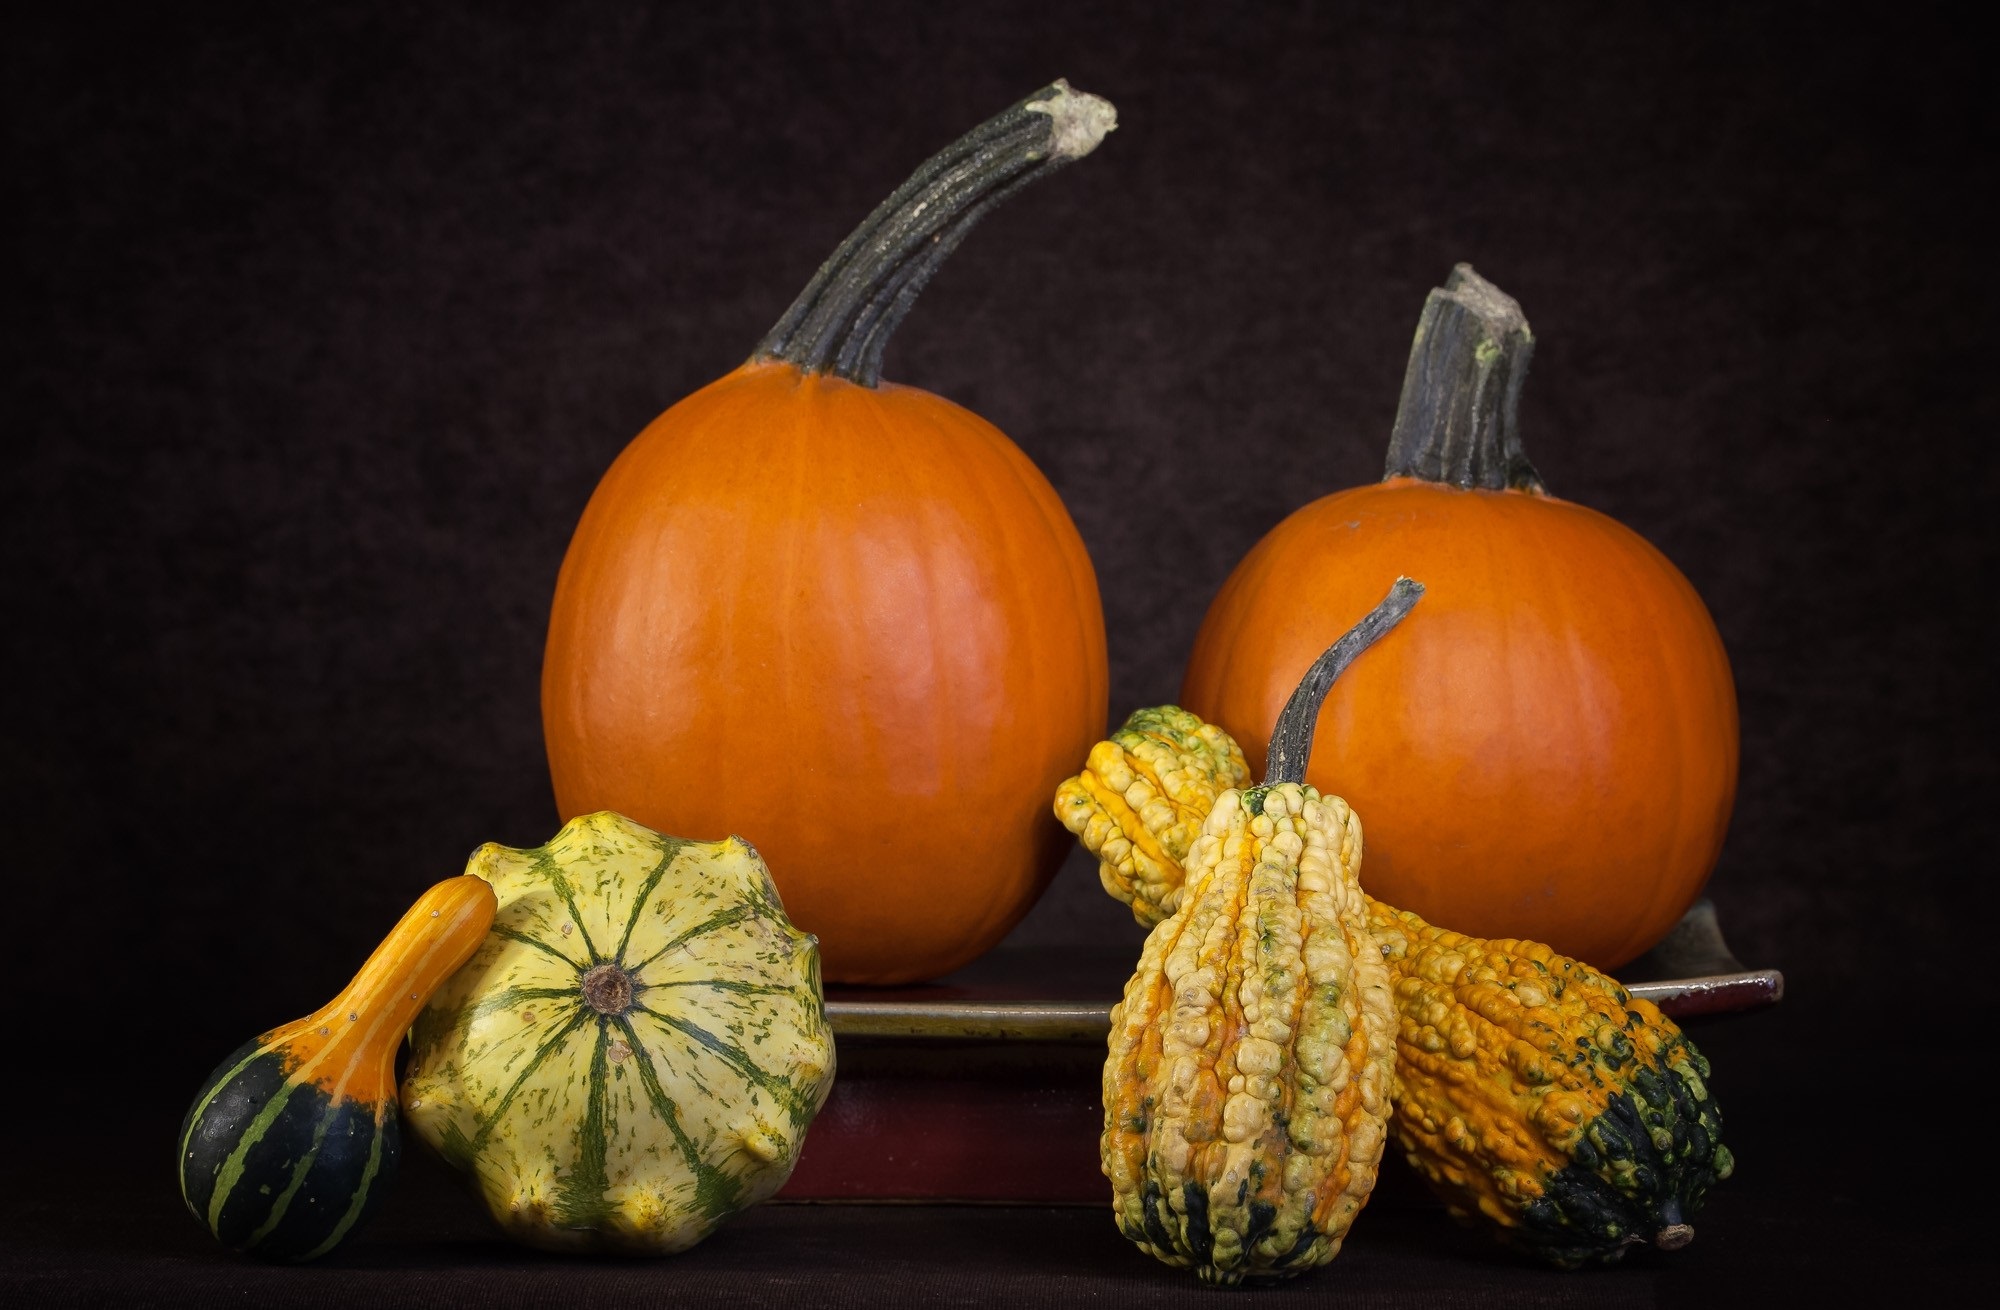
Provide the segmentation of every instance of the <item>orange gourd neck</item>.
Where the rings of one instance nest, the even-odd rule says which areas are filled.
[[[495,914],[496,898],[490,886],[476,876],[464,875],[437,883],[418,900],[370,956],[349,984],[322,1009],[264,1035],[264,1047],[285,1046],[288,1066],[341,1099],[380,1100],[394,1093],[393,1063],[403,1035],[434,991],[472,955],[484,938]]]
[[[751,355],[751,362],[787,362],[807,373],[826,373],[872,389],[880,380],[882,354],[888,340],[939,266],[986,213],[1023,187],[1091,151],[1116,121],[1109,102],[1074,90],[1060,79],[978,126],[928,160],[842,243]]]
[[[1544,482],[1522,449],[1518,421],[1519,398],[1533,350],[1533,336],[1517,302],[1478,275],[1468,264],[1456,265],[1444,288],[1430,292],[1412,346],[1383,479],[1409,478],[1471,490],[1545,492]]]

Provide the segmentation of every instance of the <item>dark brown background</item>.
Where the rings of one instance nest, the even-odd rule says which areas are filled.
[[[14,675],[4,726],[21,1003],[102,1072],[64,1082],[71,1105],[169,1124],[206,1067],[244,1035],[320,1003],[414,894],[487,839],[537,845],[556,827],[540,745],[536,683],[547,606],[566,539],[599,473],[656,412],[735,365],[847,229],[947,138],[1059,74],[1116,102],[1122,126],[1095,155],[988,220],[933,285],[889,351],[886,376],[948,395],[1010,432],[1062,492],[1097,562],[1111,636],[1112,714],[1172,698],[1200,614],[1232,564],[1289,509],[1377,474],[1418,307],[1459,259],[1520,298],[1540,338],[1522,423],[1552,489],[1622,519],[1665,550],[1707,599],[1735,665],[1743,722],[1742,791],[1712,893],[1738,954],[1790,978],[1770,1042],[1824,1032],[1845,1121],[1876,1112],[1869,1081],[1972,1012],[1970,950],[1993,912],[1992,598],[1996,468],[1978,190],[1993,135],[1973,45],[1949,12],[1905,4],[1863,20],[1772,8],[1247,6],[821,5],[579,8],[559,16],[440,8],[140,18],[69,6],[12,33],[7,58],[15,226],[4,542]],[[1023,944],[1138,940],[1079,858],[1015,935]],[[1813,1087],[1811,1063],[1769,1077]]]

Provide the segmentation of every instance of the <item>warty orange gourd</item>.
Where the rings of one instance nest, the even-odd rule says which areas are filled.
[[[1393,1133],[1406,1158],[1458,1218],[1484,1227],[1504,1244],[1562,1267],[1614,1261],[1639,1241],[1674,1250],[1693,1239],[1692,1219],[1712,1185],[1734,1170],[1703,1056],[1670,1019],[1602,973],[1534,941],[1482,939],[1450,931],[1363,894],[1365,926],[1387,967],[1396,1015]],[[1174,706],[1137,711],[1111,740],[1092,749],[1084,771],[1057,789],[1056,815],[1100,861],[1102,882],[1144,924],[1176,924],[1207,877],[1194,834],[1212,831],[1223,803],[1250,783],[1242,752],[1227,734]],[[1310,754],[1312,737],[1298,732],[1306,703],[1295,697],[1281,717],[1277,745],[1295,762]],[[1362,871],[1361,820],[1336,797],[1319,802],[1342,817],[1344,858]],[[1131,1098],[1106,1070],[1107,1121],[1115,1097]]]

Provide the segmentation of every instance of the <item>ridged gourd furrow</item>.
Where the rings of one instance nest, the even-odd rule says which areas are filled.
[[[1169,1264],[1194,1267],[1203,1280],[1223,1283],[1295,1273],[1331,1259],[1372,1186],[1386,1133],[1392,1043],[1387,977],[1367,928],[1352,871],[1359,854],[1359,830],[1345,804],[1294,784],[1262,793],[1262,813],[1251,814],[1236,790],[1221,794],[1190,854],[1187,893],[1178,911],[1153,929],[1117,1013],[1105,1075],[1104,1163],[1126,1236]]]

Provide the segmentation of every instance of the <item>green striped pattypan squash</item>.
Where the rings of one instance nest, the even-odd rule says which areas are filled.
[[[523,850],[488,843],[473,854],[467,869],[492,884],[500,903],[487,941],[417,1017],[401,1103],[412,1131],[473,1178],[494,1219],[515,1239],[544,1249],[652,1254],[686,1250],[730,1215],[771,1195],[792,1172],[808,1125],[830,1090],[836,1056],[824,1013],[816,940],[790,926],[761,857],[738,837],[710,843],[664,836],[612,812],[576,818],[545,847]]]

